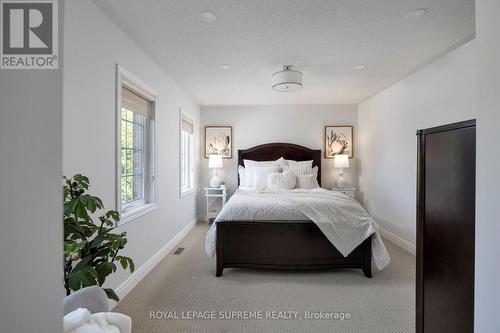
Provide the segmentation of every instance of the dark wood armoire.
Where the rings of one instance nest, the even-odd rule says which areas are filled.
[[[416,286],[416,333],[457,333],[474,332],[474,270],[475,226],[475,173],[476,139],[475,120],[462,122],[418,131],[417,231]]]

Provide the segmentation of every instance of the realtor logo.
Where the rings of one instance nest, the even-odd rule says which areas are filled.
[[[1,54],[0,69],[54,69],[58,68],[58,30],[57,20],[58,16],[57,5],[57,0],[41,1],[34,0],[30,1],[11,1],[0,1],[2,25],[1,23]]]

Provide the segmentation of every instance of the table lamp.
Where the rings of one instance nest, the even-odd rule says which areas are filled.
[[[340,169],[339,172],[339,176],[336,182],[338,188],[339,187],[346,187],[346,182],[343,176],[343,169],[349,167],[349,159],[348,155],[343,154],[345,155],[335,155],[334,158],[334,168],[336,168]]]
[[[213,176],[210,181],[210,186],[214,188],[219,187],[220,185],[220,181],[217,175],[217,169],[223,167],[223,164],[222,155],[209,155],[209,160],[208,167],[215,170]]]

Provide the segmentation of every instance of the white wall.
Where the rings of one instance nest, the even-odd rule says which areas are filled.
[[[475,254],[476,275],[475,284],[476,288],[475,299],[475,332],[488,333],[500,332],[500,320],[498,311],[500,307],[500,267],[498,257],[498,244],[500,244],[500,223],[498,215],[498,210],[500,194],[500,66],[500,40],[497,35],[500,30],[500,22],[497,17],[500,12],[500,2],[496,0],[482,0],[476,2],[478,66],[477,151],[477,182],[476,189],[477,193],[476,244]]]
[[[360,160],[359,175],[359,185],[365,208],[384,229],[407,242],[415,245],[416,197],[416,130],[476,118],[476,42],[473,40],[450,53],[359,105],[358,116],[358,155]]]
[[[158,92],[157,114],[158,124],[158,200],[159,208],[155,211],[125,224],[116,230],[128,232],[128,243],[123,253],[132,257],[138,268],[143,265],[184,227],[196,218],[196,194],[191,194],[179,200],[179,106],[191,114],[198,123],[199,117],[199,106],[160,68],[146,55],[90,0],[82,1],[73,0],[66,2],[65,17],[65,46],[66,66],[64,72],[64,134],[63,169],[65,176],[80,172],[89,176],[92,184],[91,192],[102,198],[107,209],[115,209],[115,118],[115,76],[117,63],[135,75]],[[110,277],[107,284],[115,289],[131,274],[121,270]]]
[[[62,167],[62,51],[62,38],[59,40],[59,70],[0,70],[0,332],[18,333],[33,332],[62,332],[62,325],[64,288],[62,284],[63,272],[63,247],[61,171]],[[59,14],[59,36],[62,36],[62,15]],[[59,2],[60,14],[65,3]]]
[[[219,177],[227,183],[232,192],[237,185],[237,150],[250,148],[256,145],[275,142],[282,142],[298,144],[314,149],[323,149],[324,125],[354,125],[354,158],[350,160],[351,168],[344,170],[345,177],[350,184],[357,185],[357,119],[356,106],[342,105],[284,105],[282,106],[207,106],[201,108],[201,118],[200,135],[201,141],[200,158],[200,186],[207,186],[213,171],[208,168],[208,159],[204,159],[204,125],[233,125],[233,159],[224,159],[224,169],[219,172]],[[327,187],[334,186],[336,171],[333,170],[333,159],[322,159],[322,186]],[[205,201],[201,196],[200,201],[200,215],[205,213]]]

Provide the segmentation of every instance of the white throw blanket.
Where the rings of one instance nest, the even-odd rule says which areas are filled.
[[[123,314],[110,312],[104,312],[92,314],[86,309],[79,308],[64,316],[63,326],[64,324],[64,333],[131,333],[131,318]]]
[[[207,234],[206,243],[206,253],[210,256],[215,256],[216,238],[216,225],[218,221],[256,220],[311,220],[316,224],[328,239],[344,256],[348,255],[367,238],[374,234],[372,238],[372,253],[375,264],[379,270],[385,268],[390,262],[389,256],[382,240],[378,232],[378,225],[357,201],[339,192],[322,189],[305,190],[301,189],[291,190],[262,190],[258,191],[238,190],[223,208]]]

